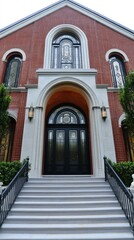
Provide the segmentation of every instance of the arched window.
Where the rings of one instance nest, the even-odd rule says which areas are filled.
[[[123,59],[121,59],[123,58],[115,54],[113,55],[111,55],[109,59],[110,63],[111,72],[113,81],[113,85],[116,89],[117,88],[124,86],[126,74],[126,72]]]
[[[11,55],[7,60],[5,74],[4,78],[4,82],[6,87],[17,87],[18,85],[20,70],[21,66],[22,58],[19,54],[13,54],[15,55]]]
[[[52,68],[61,68],[66,69],[77,68],[75,69],[81,68],[81,48],[79,39],[75,36],[69,33],[64,33],[62,34],[57,36],[53,39],[52,46]]]

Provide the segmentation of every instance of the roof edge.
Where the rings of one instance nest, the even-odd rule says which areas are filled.
[[[16,23],[11,24],[6,27],[1,29],[0,32],[0,39],[22,28],[44,17],[54,12],[55,11],[60,9],[66,6],[70,7],[75,10],[82,13],[83,14],[110,28],[128,37],[129,38],[134,40],[134,31],[120,24],[115,21],[111,20],[111,19],[104,16],[72,0],[59,0],[59,1],[44,8],[32,14],[31,14],[24,18],[20,20],[15,22]]]

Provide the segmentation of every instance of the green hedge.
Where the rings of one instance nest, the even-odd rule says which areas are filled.
[[[18,171],[19,171],[22,166],[22,163],[19,161],[15,161],[13,162],[0,162],[0,182],[3,182],[3,185],[6,186],[7,186],[14,177]]]
[[[111,163],[115,171],[119,176],[124,183],[127,187],[130,187],[132,180],[132,174],[134,174],[134,162],[123,162],[113,163],[113,162]]]

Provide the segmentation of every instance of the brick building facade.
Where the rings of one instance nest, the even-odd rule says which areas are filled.
[[[4,82],[13,98],[8,111],[14,125],[14,130],[8,140],[8,145],[10,148],[6,151],[5,158],[15,160],[23,159],[29,156],[31,163],[31,176],[39,176],[43,174],[83,174],[87,173],[100,176],[103,175],[103,156],[105,155],[113,161],[123,161],[132,160],[133,156],[129,152],[129,146],[126,145],[122,124],[124,117],[118,98],[119,87],[123,85],[125,81],[125,76],[130,70],[134,69],[134,35],[132,31],[105,17],[70,0],[62,0],[0,31],[0,83]],[[102,117],[102,109],[107,116]]]

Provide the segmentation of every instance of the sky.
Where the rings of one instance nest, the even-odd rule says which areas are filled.
[[[76,2],[89,8],[105,16],[132,30],[134,30],[134,15],[133,11],[134,7],[134,0],[104,0],[77,0]],[[55,0],[0,0],[0,29],[1,29],[29,15],[34,13],[39,10],[56,2],[58,2]]]

